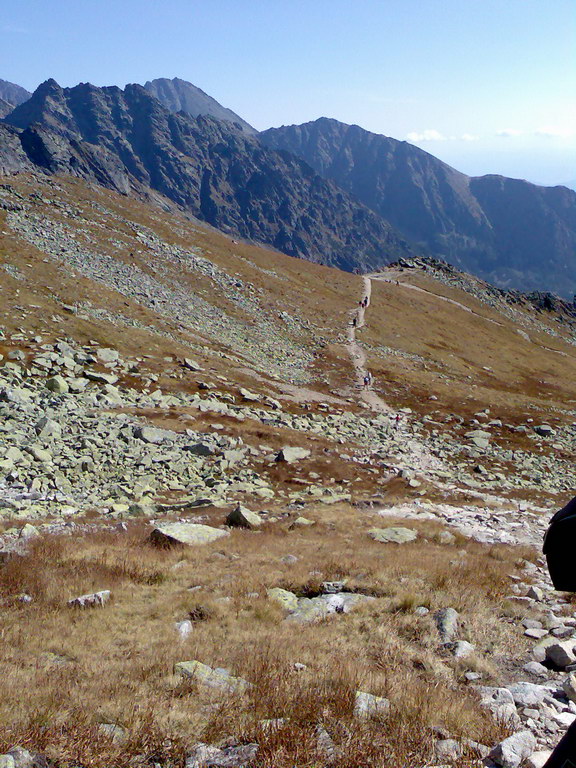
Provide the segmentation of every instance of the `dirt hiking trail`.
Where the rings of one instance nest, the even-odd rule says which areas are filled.
[[[350,311],[351,318],[347,330],[347,349],[355,371],[355,385],[360,391],[360,399],[376,412],[389,412],[393,409],[373,390],[372,381],[367,385],[364,384],[365,377],[369,374],[366,364],[366,354],[356,338],[356,331],[364,326],[366,321],[366,309],[370,306],[371,296],[371,279],[367,276],[363,276],[363,290],[357,307]]]

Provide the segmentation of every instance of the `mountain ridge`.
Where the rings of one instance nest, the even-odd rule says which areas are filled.
[[[73,174],[92,179],[126,194],[132,191],[156,190],[200,219],[232,234],[271,245],[286,253],[349,269],[378,267],[399,256],[408,254],[411,248],[390,225],[328,180],[321,178],[305,162],[291,154],[268,149],[247,133],[213,117],[193,117],[169,111],[141,85],[101,88],[85,83],[64,90],[52,79],[42,84],[29,100],[14,110],[4,122],[22,131],[20,140],[28,159],[54,173],[72,169]]]
[[[176,113],[182,111],[192,117],[205,116],[211,116],[224,121],[239,125],[247,133],[254,136],[257,132],[250,124],[233,111],[225,107],[204,91],[191,83],[176,77],[172,79],[166,78],[159,78],[145,82],[143,87],[159,100],[169,110]]]
[[[566,294],[567,283],[576,289],[576,194],[565,187],[544,187],[500,176],[469,177],[413,145],[328,118],[321,118],[308,123],[269,129],[259,134],[259,139],[268,146],[288,151],[302,158],[321,175],[332,180],[388,221],[406,238],[435,255],[502,286],[533,290],[540,287],[546,270],[541,262],[553,261],[557,273],[553,276],[545,275],[550,289]],[[503,210],[516,209],[515,217],[509,221],[503,214]],[[527,233],[523,232],[521,224],[525,220]]]
[[[28,90],[17,84],[4,80],[0,78],[0,99],[10,104],[14,107],[19,105],[28,99],[32,95]]]

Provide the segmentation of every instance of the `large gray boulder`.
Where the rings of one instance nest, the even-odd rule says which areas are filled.
[[[165,523],[155,527],[150,536],[151,541],[159,546],[168,547],[176,545],[190,545],[192,546],[210,543],[224,537],[229,536],[229,532],[205,525],[192,523],[175,523]]]

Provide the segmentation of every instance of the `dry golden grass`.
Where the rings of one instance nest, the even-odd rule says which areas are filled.
[[[313,528],[289,530],[290,516],[257,532],[235,531],[224,541],[195,549],[160,551],[147,544],[147,526],[131,524],[128,531],[34,540],[29,554],[0,567],[0,602],[3,612],[0,640],[0,753],[17,743],[47,755],[63,766],[131,766],[154,762],[179,766],[194,742],[258,741],[257,768],[317,768],[327,761],[318,752],[317,727],[322,724],[336,745],[335,765],[352,768],[422,764],[431,758],[435,730],[492,744],[504,733],[479,706],[463,679],[466,668],[483,672],[483,682],[498,682],[499,659],[517,657],[527,642],[511,619],[517,610],[506,598],[520,558],[533,556],[519,548],[481,546],[458,535],[455,545],[440,545],[438,522],[407,522],[421,534],[416,542],[402,546],[377,544],[366,535],[369,528],[403,523],[343,504],[303,508],[303,514],[317,521]],[[18,266],[25,279],[20,281],[3,271],[0,283],[0,323],[9,333],[40,334],[45,342],[65,337],[117,348],[125,359],[144,356],[141,371],[158,374],[161,390],[197,392],[197,379],[213,380],[218,390],[237,396],[239,386],[281,398],[287,411],[321,410],[318,401],[335,394],[338,408],[359,412],[357,403],[348,401],[353,373],[343,339],[349,312],[361,290],[360,278],[230,239],[176,215],[169,219],[158,210],[72,179],[62,179],[45,196],[64,200],[84,212],[80,220],[101,252],[153,274],[155,263],[130,224],[95,212],[94,201],[133,222],[149,227],[168,243],[196,248],[227,272],[255,285],[263,311],[276,318],[284,309],[311,323],[309,334],[286,330],[287,336],[316,356],[309,370],[312,391],[295,391],[250,366],[210,333],[190,333],[147,307],[61,267],[11,233],[0,210],[0,261]],[[459,291],[434,283],[423,274],[405,276],[431,294],[374,281],[367,326],[358,332],[382,397],[394,407],[409,406],[419,415],[435,411],[435,429],[456,429],[446,418],[454,412],[469,420],[478,409],[490,407],[492,416],[514,424],[550,413],[562,424],[571,395],[573,348],[560,339],[530,332],[536,343],[526,342],[511,321]],[[291,430],[184,410],[139,413],[162,427],[210,431],[217,420],[224,434],[272,448],[293,444],[313,448],[313,458],[295,465],[263,464],[258,469],[279,490],[270,510],[286,516],[285,494],[304,488],[310,470],[361,498],[395,504],[425,490],[427,498],[469,504],[480,503],[465,491],[446,493],[426,482],[416,492],[398,477],[391,482],[337,455],[355,448]],[[304,595],[316,595],[323,581],[347,579],[347,588],[378,598],[345,616],[333,615],[313,626],[286,622],[284,611],[266,596],[267,588],[280,586]],[[227,668],[254,684],[244,696],[231,697],[173,676],[173,663],[192,659]],[[461,637],[474,643],[477,653],[463,665],[440,649],[432,612],[450,605],[461,613]],[[169,275],[208,295],[213,304],[249,326],[254,320],[202,275],[186,276],[163,264]],[[390,715],[366,722],[352,719],[354,696],[358,689],[391,698]],[[150,330],[66,314],[61,305],[84,301],[145,324]],[[102,609],[74,611],[65,604],[69,597],[111,588],[113,600]],[[101,723],[117,723],[125,729],[128,740],[116,744],[98,728]],[[200,376],[184,374],[177,359],[192,356],[205,368]],[[194,621],[191,636],[180,641],[173,624],[189,617]],[[22,175],[9,181],[25,196],[39,183]],[[526,437],[496,433],[512,449],[530,447]],[[36,198],[34,212],[59,219],[60,211]],[[383,355],[375,348],[384,345],[423,359]],[[434,292],[473,308],[477,316],[438,299]],[[223,524],[223,510],[207,509],[210,524]],[[281,728],[265,728],[263,719],[284,718]],[[124,377],[121,383],[140,388],[138,377]],[[427,617],[414,614],[419,605],[431,609]],[[35,345],[16,342],[31,357]],[[30,605],[18,601],[23,592],[34,597]],[[281,560],[289,553],[299,558],[293,565]],[[107,240],[110,231],[122,247]]]
[[[414,615],[414,606],[454,607],[462,613],[462,637],[475,641],[478,657],[470,666],[483,668],[487,680],[495,679],[489,656],[511,653],[524,641],[505,619],[509,579],[522,553],[505,547],[488,548],[459,538],[456,546],[437,545],[437,523],[411,523],[421,534],[415,543],[399,546],[374,543],[365,531],[388,520],[341,505],[337,508],[317,508],[306,511],[318,524],[305,530],[288,530],[289,521],[266,525],[262,532],[236,531],[225,541],[198,548],[158,550],[147,544],[145,525],[132,526],[127,533],[96,533],[82,537],[40,538],[26,557],[13,559],[0,570],[0,592],[5,607],[0,642],[3,672],[0,682],[0,752],[17,743],[57,756],[62,765],[126,765],[135,753],[179,764],[186,750],[199,740],[217,743],[228,737],[261,743],[258,767],[318,766],[315,730],[322,723],[342,752],[335,764],[343,766],[392,766],[409,759],[424,760],[430,755],[434,726],[454,735],[492,743],[502,732],[481,709],[461,681],[462,667],[439,649],[433,619]],[[322,581],[347,579],[347,588],[379,598],[344,616],[336,614],[314,625],[299,625],[284,621],[284,610],[266,597],[266,588],[281,586],[303,594],[315,594]],[[174,662],[192,659],[230,670],[255,684],[246,695],[231,698],[173,676]],[[360,723],[351,716],[357,689],[390,697],[393,712],[387,717]],[[112,589],[113,600],[102,609],[74,610],[65,605],[67,598],[99,589]],[[127,730],[129,741],[115,745],[97,729],[103,723],[117,723]],[[173,623],[191,616],[194,630],[186,640],[179,640]],[[265,730],[262,719],[286,718],[281,729]],[[35,599],[27,606],[17,600],[23,591]],[[286,553],[299,557],[292,566],[281,562]],[[294,661],[307,665],[306,671],[296,672]]]

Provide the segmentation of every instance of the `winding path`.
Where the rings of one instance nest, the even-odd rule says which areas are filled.
[[[366,309],[359,304],[356,308],[350,311],[351,318],[347,330],[347,343],[346,347],[349,354],[355,371],[356,385],[360,390],[360,399],[374,410],[380,412],[389,412],[393,409],[373,390],[372,385],[364,386],[364,378],[368,372],[366,365],[366,354],[356,337],[356,331],[365,325],[366,319]],[[367,309],[370,305],[371,297],[371,278],[363,275],[363,289],[360,302],[367,297]],[[356,326],[352,323],[356,317]]]

